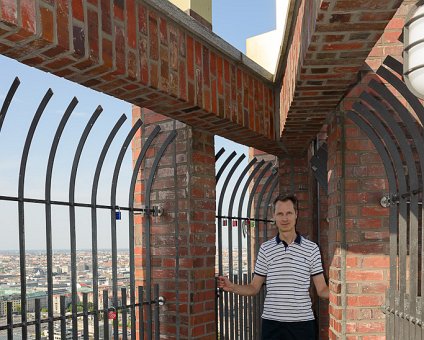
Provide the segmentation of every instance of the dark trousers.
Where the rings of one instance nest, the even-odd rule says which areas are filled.
[[[262,340],[316,340],[315,331],[315,320],[308,321],[294,322],[282,322],[264,319],[262,319]]]

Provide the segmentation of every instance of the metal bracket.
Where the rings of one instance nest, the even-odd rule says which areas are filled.
[[[164,212],[164,208],[161,206],[154,206],[150,208],[151,207],[144,206],[142,206],[139,208],[134,209],[134,214],[144,216],[144,215],[148,216],[152,215],[153,216],[158,217],[162,216]]]

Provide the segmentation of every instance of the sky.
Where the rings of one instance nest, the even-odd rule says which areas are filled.
[[[86,88],[66,80],[24,65],[0,55],[0,107],[16,75],[21,82],[4,122],[0,137],[1,160],[0,165],[0,196],[17,196],[19,165],[25,140],[33,115],[47,90],[51,87],[53,94],[35,132],[27,165],[27,174],[25,178],[25,197],[44,198],[44,188],[45,168],[51,143],[58,124],[65,110],[75,95],[79,101],[64,131],[57,153],[52,182],[53,199],[67,201],[70,172],[73,156],[80,136],[88,120],[99,104],[103,111],[90,134],[80,161],[80,165],[77,178],[75,201],[80,202],[89,202],[97,158],[111,128],[124,112],[128,118],[116,136],[106,159],[99,181],[98,204],[109,204],[110,180],[119,148],[131,126],[131,105],[117,99]],[[241,51],[245,53],[245,39],[275,29],[275,0],[213,0],[213,31]],[[18,249],[17,214],[16,203],[0,201],[0,234],[8,237],[0,237],[0,250]],[[40,231],[40,225],[44,226],[44,210],[37,204],[26,204],[25,208],[30,218],[25,219],[26,249],[45,249],[45,233]],[[54,226],[53,235],[53,247],[57,249],[69,248],[69,235],[68,208],[54,206],[52,212]],[[77,249],[85,249],[91,246],[90,225],[84,221],[90,221],[90,210],[85,208],[77,209]],[[128,190],[131,173],[131,153],[127,151],[118,185],[118,205],[128,206]],[[99,224],[99,248],[108,248],[110,244],[109,212],[98,210]],[[122,221],[118,221],[118,248],[128,248],[127,214],[122,213]],[[240,153],[247,152],[247,148],[216,136],[216,150],[225,147],[227,156],[232,149]],[[221,164],[223,156],[216,166]]]

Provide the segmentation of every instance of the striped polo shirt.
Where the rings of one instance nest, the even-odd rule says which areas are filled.
[[[262,318],[270,320],[285,322],[304,321],[313,320],[314,317],[311,306],[312,305],[309,293],[310,282],[311,276],[317,275],[323,273],[320,251],[318,245],[298,234],[294,242],[289,245],[284,241],[280,239],[278,234],[274,238],[263,243],[260,248],[255,267],[255,274],[266,277],[266,288],[267,292],[264,304]]]

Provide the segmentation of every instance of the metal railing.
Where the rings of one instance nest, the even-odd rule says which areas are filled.
[[[147,199],[144,207],[137,207],[134,201],[135,186],[142,163],[150,146],[162,129],[158,126],[152,131],[142,146],[133,169],[128,198],[128,206],[117,206],[117,185],[124,157],[131,143],[143,124],[141,120],[136,120],[119,149],[110,185],[110,205],[97,204],[99,180],[106,156],[118,132],[127,118],[124,114],[116,121],[103,145],[97,160],[94,176],[91,185],[91,196],[90,203],[77,202],[75,198],[78,169],[82,153],[91,131],[103,110],[100,105],[96,108],[81,134],[73,158],[70,176],[67,201],[52,200],[52,177],[57,151],[63,133],[78,102],[75,96],[66,109],[57,127],[50,147],[45,176],[44,199],[24,197],[27,165],[34,135],[52,96],[53,92],[50,88],[45,94],[34,115],[25,139],[19,169],[18,196],[4,195],[0,192],[0,201],[16,202],[18,209],[18,219],[17,228],[19,241],[20,295],[20,321],[14,322],[12,302],[7,302],[7,324],[0,326],[0,331],[7,330],[8,338],[12,340],[14,330],[20,329],[22,339],[28,339],[28,326],[35,326],[35,338],[40,339],[42,325],[47,324],[49,339],[54,339],[55,323],[59,321],[61,338],[65,340],[70,328],[73,339],[88,338],[88,318],[92,319],[93,329],[92,334],[95,339],[100,339],[100,319],[103,319],[103,338],[127,338],[127,331],[133,338],[137,332],[136,325],[138,321],[140,334],[146,334],[149,339],[159,339],[159,307],[164,301],[159,295],[159,286],[154,286],[154,297],[152,298],[152,284],[150,262],[150,239],[146,237],[146,274],[144,287],[136,287],[135,278],[134,239],[134,214],[144,214],[143,225],[145,231],[149,236],[151,216],[161,214],[161,207],[150,207],[150,193],[158,164],[166,148],[175,140],[176,132],[172,130],[161,145],[159,152],[155,153],[153,164],[148,177],[145,194]],[[25,208],[27,203],[43,204],[45,213],[45,229],[47,272],[47,317],[41,317],[40,300],[35,300],[35,309],[34,320],[28,321],[26,255],[25,220],[27,213]],[[54,284],[53,279],[52,206],[67,206],[69,210],[69,224],[71,275],[71,313],[66,313],[66,296],[60,298],[61,309],[60,315],[55,315],[53,305]],[[83,294],[82,312],[78,310],[76,226],[76,208],[90,208],[91,224],[92,291],[92,310],[88,310],[88,296]],[[108,299],[108,290],[103,291],[103,308],[100,308],[99,294],[98,235],[98,209],[110,210],[110,225],[112,272],[112,303]],[[128,226],[129,236],[128,240],[129,256],[129,290],[121,287],[120,298],[118,293],[117,230],[116,225],[117,217],[121,210],[128,211],[129,221]],[[0,111],[0,134],[11,104],[21,82],[16,78],[8,91]],[[107,315],[114,310],[118,313],[117,317],[113,318],[111,332]],[[83,331],[79,333],[80,321],[81,317]],[[152,308],[156,306],[154,319]],[[127,303],[127,291],[130,303]],[[129,316],[130,324],[126,323]],[[68,320],[72,324],[67,326]]]
[[[258,253],[260,244],[268,238],[267,232],[268,226],[274,222],[268,219],[268,209],[278,183],[278,175],[271,162],[259,161],[255,157],[242,169],[237,180],[233,179],[233,175],[237,173],[238,168],[246,156],[242,154],[234,162],[223,181],[222,188],[217,194],[217,244],[217,275],[228,276],[232,282],[239,284],[248,284],[251,280],[253,272],[253,261]],[[217,305],[216,309],[217,321],[217,336],[221,339],[234,339],[248,340],[260,338],[261,330],[261,314],[264,298],[263,289],[256,297],[245,297],[223,292],[217,291]],[[216,182],[218,183],[225,171],[237,154],[233,151],[225,160],[217,171]],[[228,188],[232,189],[228,203],[228,210],[224,211],[224,200]],[[228,241],[227,256],[224,255],[223,239]],[[220,149],[216,155],[216,161],[224,154],[226,150]],[[233,240],[233,232],[235,228],[237,232],[236,240]],[[239,201],[235,212],[236,198],[239,193]],[[260,191],[258,190],[264,178],[266,179]],[[248,186],[252,186],[247,198]],[[242,211],[246,202],[246,211]]]

